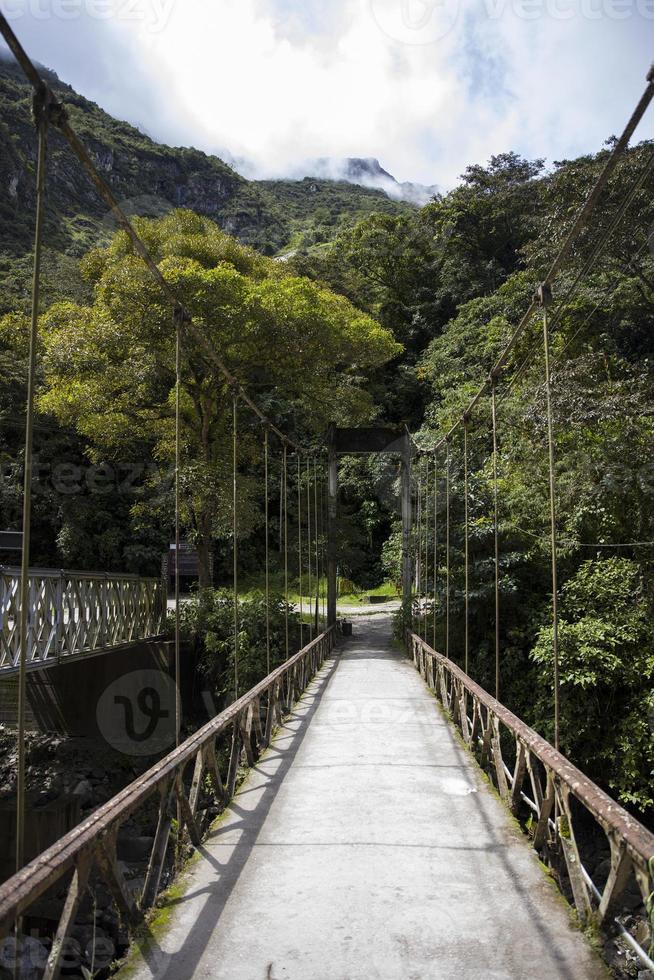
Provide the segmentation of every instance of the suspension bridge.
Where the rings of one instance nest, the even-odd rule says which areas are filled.
[[[103,888],[133,943],[121,975],[143,977],[343,978],[396,977],[598,978],[606,968],[581,929],[622,938],[642,971],[654,971],[650,954],[654,836],[560,753],[556,477],[549,338],[558,313],[552,288],[654,95],[654,69],[648,74],[647,87],[516,329],[480,389],[450,431],[432,447],[418,447],[406,428],[331,429],[320,448],[299,445],[264,413],[225,364],[147,250],[52,92],[45,83],[2,14],[0,31],[34,90],[38,174],[25,455],[22,565],[4,572],[0,672],[18,677],[16,874],[0,887],[0,937],[13,937],[13,975],[59,977],[80,914]],[[231,391],[233,407],[232,513],[237,522],[239,410],[251,411],[263,424],[266,602],[269,596],[269,456],[274,438],[281,456],[285,574],[288,595],[288,510],[290,455],[297,457],[298,514],[307,513],[304,528],[298,519],[298,554],[307,553],[309,580],[327,566],[327,598],[322,613],[317,595],[297,651],[291,648],[286,620],[286,659],[277,667],[268,672],[250,691],[239,687],[238,528],[233,524],[234,696],[230,705],[183,740],[179,693],[175,710],[176,747],[36,858],[25,863],[26,675],[64,660],[111,653],[123,644],[162,635],[163,591],[156,581],[30,569],[31,471],[41,254],[47,166],[47,134],[53,126],[62,135],[169,302],[176,342],[176,548],[180,548],[180,377],[183,345],[193,346]],[[553,745],[508,710],[501,702],[502,675],[497,396],[512,353],[536,318],[540,318],[547,419],[553,612]],[[359,453],[389,454],[400,466],[403,625],[396,643],[385,615],[358,623],[352,641],[341,636],[336,592],[339,459]],[[492,694],[475,682],[469,626],[470,566],[469,464],[471,424],[488,401],[493,465],[494,620],[487,624],[495,649],[495,686]],[[465,641],[463,650],[452,649],[452,466],[456,454],[464,474],[462,520]],[[127,820],[149,812],[153,831],[143,879],[135,887],[118,855],[118,834]],[[582,839],[591,824],[605,836],[611,859],[602,876],[587,870]],[[36,962],[30,934],[44,898],[58,902],[58,918]],[[174,637],[176,681],[180,671],[180,600],[177,568]],[[635,892],[642,912],[637,929],[629,927],[625,897]],[[436,650],[436,619],[443,620],[445,649]],[[307,461],[306,502],[300,498],[301,460]],[[325,478],[327,508],[318,507],[318,483]],[[182,857],[196,855],[175,880]]]

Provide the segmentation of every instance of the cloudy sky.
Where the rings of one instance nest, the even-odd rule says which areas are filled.
[[[654,57],[654,0],[0,0],[0,6],[31,55],[113,114],[137,124],[155,139],[249,159],[261,176],[295,173],[299,162],[312,157],[372,156],[400,179],[450,187],[467,164],[510,149],[551,161],[598,149],[607,137],[621,130],[645,86],[645,76]],[[654,138],[654,109],[650,112],[638,136]]]

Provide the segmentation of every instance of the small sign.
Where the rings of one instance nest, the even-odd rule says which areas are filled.
[[[22,551],[22,541],[23,539],[22,532],[18,531],[0,531],[0,550],[17,551]]]
[[[180,542],[179,551],[179,572],[181,576],[196,577],[199,575],[199,556],[196,548],[191,544],[187,542]],[[174,576],[175,572],[177,552],[175,544],[171,543],[169,551],[168,570],[169,575]]]

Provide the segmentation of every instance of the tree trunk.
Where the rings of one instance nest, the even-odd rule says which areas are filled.
[[[209,515],[200,513],[197,517],[196,525],[197,529],[197,546],[199,569],[199,588],[210,588],[213,584],[211,569],[212,537],[211,530],[211,519]]]
[[[213,584],[211,572],[212,526],[211,514],[207,512],[206,500],[201,507],[197,522],[198,536],[197,548],[199,559],[199,588],[211,588]],[[210,467],[211,459],[211,449],[210,430],[211,420],[214,413],[212,402],[204,396],[201,400],[200,405],[201,431],[200,436],[203,454],[206,465]]]

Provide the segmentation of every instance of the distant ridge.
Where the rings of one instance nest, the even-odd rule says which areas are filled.
[[[337,158],[324,157],[305,161],[296,168],[288,178],[302,179],[304,177],[313,177],[319,179],[342,180],[372,189],[381,190],[389,197],[396,200],[403,200],[421,207],[441,192],[438,185],[426,185],[410,182],[400,182],[382,166],[377,158],[361,158],[357,157]]]

